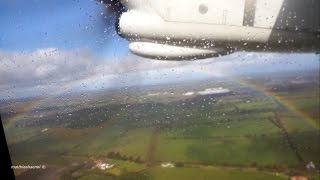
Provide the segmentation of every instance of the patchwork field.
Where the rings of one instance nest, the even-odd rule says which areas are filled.
[[[174,179],[178,177],[182,179],[240,179],[285,179],[293,175],[300,175],[307,176],[312,179],[319,177],[318,171],[320,165],[319,154],[320,150],[319,139],[319,130],[317,126],[319,110],[319,91],[318,87],[299,89],[287,95],[279,90],[272,93],[294,105],[289,107],[268,95],[248,87],[230,83],[230,93],[220,94],[183,96],[179,88],[175,93],[163,94],[155,98],[143,92],[137,92],[124,102],[123,97],[129,94],[117,95],[111,94],[103,101],[91,104],[87,104],[85,108],[79,107],[74,109],[60,105],[58,115],[51,112],[46,114],[43,110],[43,118],[36,118],[32,112],[29,118],[20,120],[13,128],[5,129],[13,164],[31,164],[35,165],[44,164],[50,168],[40,173],[28,171],[16,171],[17,179],[25,179],[47,173],[61,178],[82,179]],[[115,166],[111,169],[101,170],[97,167],[97,162],[106,162]],[[312,161],[318,170],[306,171],[306,165]],[[165,163],[172,164],[172,168],[161,167]],[[111,101],[110,97],[118,96]]]

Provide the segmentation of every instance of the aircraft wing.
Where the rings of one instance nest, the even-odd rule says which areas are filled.
[[[122,0],[121,2],[126,9],[126,12],[122,13],[119,20],[119,33],[124,37],[130,41],[129,48],[131,52],[140,56],[156,59],[178,60],[207,58],[225,55],[238,51],[286,52],[319,52],[320,48],[320,0],[223,0]]]

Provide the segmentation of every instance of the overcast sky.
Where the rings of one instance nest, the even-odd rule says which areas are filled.
[[[219,58],[213,58],[204,60],[183,62],[159,61],[141,58],[128,53],[127,41],[117,36],[114,27],[114,20],[106,13],[104,5],[96,1],[36,0],[31,1],[11,0],[0,1],[0,99],[6,99],[40,95],[56,95],[70,91],[85,91],[99,89],[106,89],[112,87],[170,83],[189,80],[196,80],[216,76],[225,76],[265,71],[266,72],[293,70],[300,71],[319,68],[319,55],[311,54],[283,54],[261,53],[237,53]]]

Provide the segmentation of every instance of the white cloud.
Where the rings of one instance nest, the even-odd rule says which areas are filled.
[[[194,92],[190,91],[183,94],[185,96],[190,96],[194,95]]]
[[[30,52],[20,52],[0,51],[0,98],[8,95],[23,94],[23,92],[30,92],[39,94],[54,90],[55,92],[69,84],[79,85],[79,89],[93,89],[96,87],[105,87],[132,85],[132,83],[143,83],[145,78],[152,78],[152,72],[180,66],[181,62],[153,61],[140,58],[133,56],[124,57],[123,59],[104,59],[95,55],[87,49],[78,49],[67,51],[60,50],[56,48],[46,48],[37,50]],[[146,77],[144,73],[150,73]],[[153,75],[159,75],[159,72]]]
[[[9,95],[22,95],[27,92],[34,93],[38,92],[45,93],[49,91],[57,91],[69,84],[78,85],[80,89],[92,89],[104,87],[106,88],[116,86],[126,86],[156,82],[171,82],[196,79],[196,76],[202,77],[215,76],[223,76],[252,71],[259,71],[277,68],[295,68],[300,67],[297,62],[304,63],[305,68],[309,66],[314,66],[320,62],[315,60],[320,56],[307,54],[297,55],[266,54],[260,53],[237,53],[218,58],[194,61],[165,61],[145,59],[132,55],[110,59],[105,59],[97,56],[92,52],[87,49],[62,50],[55,48],[46,48],[37,50],[30,52],[20,52],[0,51],[0,98]],[[306,59],[311,59],[308,61],[303,61]]]
[[[36,68],[35,73],[38,77],[45,77],[57,69],[57,66],[55,65],[50,64],[46,65],[40,65],[40,66]]]
[[[199,91],[198,94],[203,95],[218,94],[222,94],[229,93],[230,91],[229,89],[221,87],[217,87],[219,88],[208,88],[203,91]]]

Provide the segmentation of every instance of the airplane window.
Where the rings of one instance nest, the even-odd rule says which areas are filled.
[[[108,0],[72,1],[58,0],[8,1],[0,1],[0,114],[16,179],[186,179],[285,179],[320,179],[320,146],[319,141],[320,115],[320,91],[319,87],[320,69],[320,0],[228,0],[222,1],[174,0]]]

